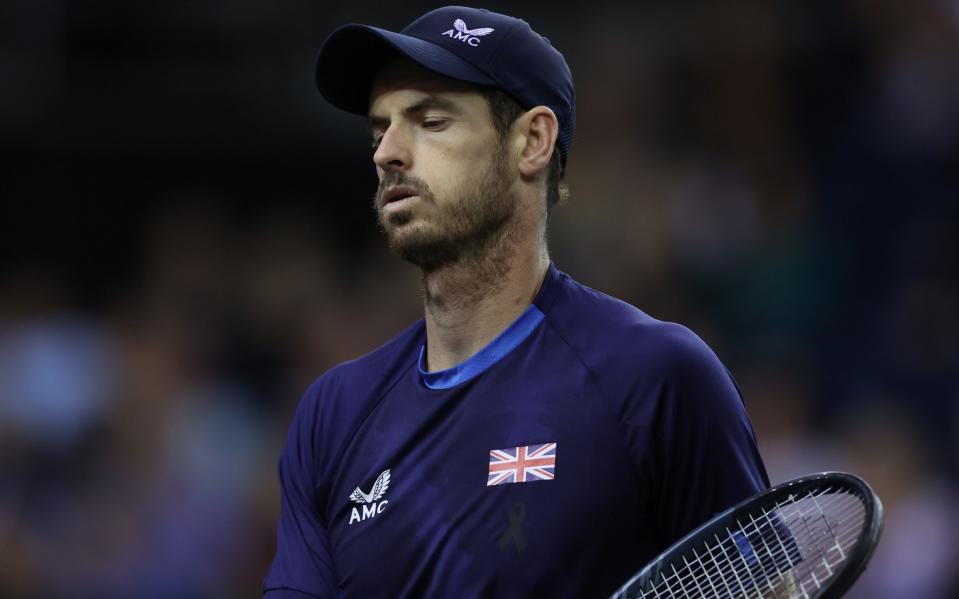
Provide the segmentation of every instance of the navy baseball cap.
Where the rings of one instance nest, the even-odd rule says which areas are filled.
[[[525,110],[543,104],[555,112],[559,127],[557,144],[565,167],[575,128],[575,96],[571,72],[562,55],[546,38],[538,34],[523,20],[482,9],[457,6],[449,6],[434,10],[418,18],[398,33],[367,25],[349,24],[336,29],[322,45],[316,67],[316,83],[321,94],[335,106],[352,113],[367,115],[372,86],[376,73],[386,60],[399,54],[432,71],[453,79],[501,89]]]

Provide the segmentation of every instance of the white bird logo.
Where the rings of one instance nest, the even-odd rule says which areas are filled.
[[[376,479],[370,493],[365,493],[358,487],[350,494],[350,499],[359,504],[368,504],[377,501],[384,495],[388,488],[390,483],[390,469],[386,469]]]
[[[470,36],[481,37],[489,34],[493,32],[494,28],[479,28],[471,30],[468,29],[466,23],[461,19],[457,18],[454,22],[454,28],[462,34]]]

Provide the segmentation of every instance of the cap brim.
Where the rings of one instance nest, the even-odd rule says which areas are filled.
[[[349,112],[364,115],[368,112],[371,90],[376,73],[386,60],[399,54],[406,57],[427,69],[454,79],[485,85],[497,85],[496,81],[479,69],[441,46],[410,36],[360,24],[348,24],[334,31],[321,48],[316,65],[316,84],[322,95],[333,105]]]

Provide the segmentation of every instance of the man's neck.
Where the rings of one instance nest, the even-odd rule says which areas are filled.
[[[467,260],[424,274],[422,283],[424,293],[428,370],[432,372],[447,369],[463,362],[490,342],[514,321],[531,303],[540,289],[549,266],[549,259],[544,242],[529,243],[517,240],[519,243],[505,243],[483,256],[473,260]]]

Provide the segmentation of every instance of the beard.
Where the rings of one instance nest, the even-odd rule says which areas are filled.
[[[444,201],[438,201],[426,183],[418,178],[398,171],[388,171],[384,173],[374,200],[379,222],[386,234],[390,248],[402,258],[418,266],[426,273],[454,264],[484,259],[502,237],[516,209],[516,198],[511,186],[506,144],[499,144],[487,167],[469,180],[461,180]],[[387,215],[380,209],[381,197],[385,190],[398,185],[409,187],[419,196],[419,201],[408,209],[397,211]]]

